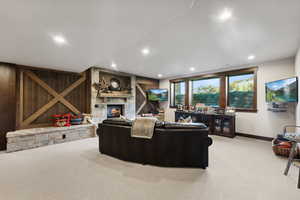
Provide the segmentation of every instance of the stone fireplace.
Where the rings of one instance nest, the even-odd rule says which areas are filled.
[[[111,73],[113,77],[124,76],[130,77],[131,87],[132,88],[130,96],[122,97],[111,97],[113,96],[107,97],[99,98],[97,90],[92,86],[91,91],[92,96],[91,101],[91,109],[94,123],[100,123],[104,120],[108,118],[112,117],[112,109],[114,109],[114,113],[118,113],[118,108],[121,112],[121,114],[127,118],[131,119],[135,118],[136,114],[136,91],[135,87],[136,83],[136,76],[125,74],[127,73],[109,71],[102,68],[97,68],[93,67],[95,68],[91,68],[91,84],[98,83],[100,79],[101,73]]]

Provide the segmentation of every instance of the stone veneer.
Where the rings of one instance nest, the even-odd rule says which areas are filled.
[[[136,97],[136,90],[135,92],[136,86],[136,76],[131,76],[132,97],[126,99],[122,98],[107,98],[107,102],[103,103],[101,99],[97,98],[97,90],[93,87],[92,86],[91,96],[92,94],[91,101],[91,113],[93,116],[93,123],[97,124],[102,122],[103,120],[107,118],[107,105],[124,105],[124,113],[125,117],[131,119],[135,118],[136,114],[135,115],[136,109],[135,99]],[[104,70],[100,68],[93,67],[92,69],[91,67],[91,85],[93,85],[93,83],[98,83],[100,78],[99,73]],[[96,108],[95,105],[99,105]],[[122,73],[119,74],[122,75]]]
[[[19,130],[12,132],[8,132],[6,138],[7,136],[7,152],[11,152],[40,147],[43,146],[60,143],[76,140],[92,137],[96,136],[96,126],[92,124],[88,124],[84,125],[79,125],[67,127],[54,127],[38,128]]]

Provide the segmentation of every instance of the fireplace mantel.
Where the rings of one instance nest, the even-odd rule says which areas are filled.
[[[130,98],[134,96],[131,94],[122,94],[108,93],[100,93],[98,97],[99,98]]]

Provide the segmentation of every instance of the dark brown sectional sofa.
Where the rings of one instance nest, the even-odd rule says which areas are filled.
[[[132,122],[127,120],[117,120],[105,120],[99,126],[97,133],[99,137],[99,152],[112,156],[122,160],[146,164],[169,167],[192,167],[205,169],[208,165],[208,148],[212,143],[212,139],[208,137],[208,130],[206,126],[200,123],[186,124],[179,123],[157,122],[156,124],[154,133],[152,139],[135,138],[131,137],[131,130]]]

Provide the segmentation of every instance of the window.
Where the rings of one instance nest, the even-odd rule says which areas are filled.
[[[185,96],[186,90],[185,81],[180,82],[174,83],[174,103],[173,105],[175,106],[179,104],[185,105]]]
[[[251,74],[233,75],[228,77],[228,106],[238,108],[250,109],[254,108],[254,75],[252,72]]]
[[[257,112],[257,96],[256,85],[257,67],[253,67],[251,68],[224,72],[220,72],[212,74],[207,74],[194,77],[189,77],[187,78],[170,80],[171,98],[170,106],[175,108],[178,104],[187,105],[194,105],[198,103],[202,103],[209,106],[224,108],[227,106],[234,107],[237,111],[242,112]]]
[[[191,98],[192,98],[191,104],[194,105],[198,103],[202,103],[206,105],[207,106],[219,106],[220,92],[220,78],[212,78],[208,79],[196,80],[191,81],[192,89],[192,94]]]

